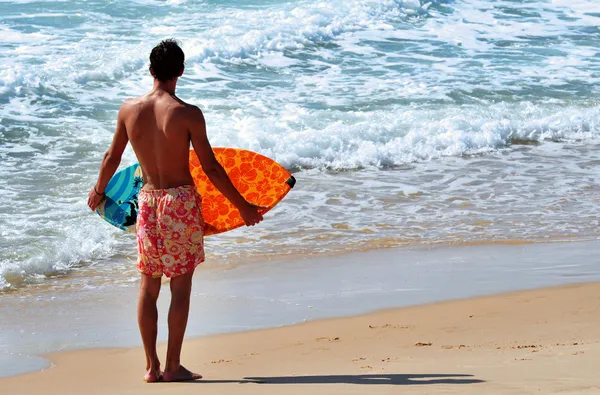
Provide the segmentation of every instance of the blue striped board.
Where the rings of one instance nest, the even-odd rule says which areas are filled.
[[[138,163],[136,163],[116,173],[111,179],[105,189],[105,199],[101,202],[96,211],[101,217],[112,225],[135,235],[138,204],[138,194],[144,183],[143,178],[142,170]]]

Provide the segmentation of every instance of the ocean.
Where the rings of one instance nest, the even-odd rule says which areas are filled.
[[[211,145],[247,148],[273,158],[294,173],[298,185],[258,226],[207,238],[207,267],[229,268],[277,259],[325,256],[390,247],[441,245],[538,243],[593,240],[599,237],[600,91],[600,4],[592,0],[343,0],[69,1],[1,0],[0,15],[0,294],[60,291],[134,286],[137,279],[135,238],[103,222],[86,207],[87,193],[95,182],[101,158],[110,143],[119,106],[125,98],[146,93],[153,85],[148,70],[148,52],[163,38],[176,38],[186,52],[186,68],[176,94],[203,109]],[[126,150],[122,167],[136,162],[132,150]]]

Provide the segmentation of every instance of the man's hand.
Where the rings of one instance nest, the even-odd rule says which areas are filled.
[[[93,187],[88,196],[88,205],[92,211],[95,211],[98,206],[105,197],[105,195],[103,194],[98,194],[95,189]]]
[[[239,208],[240,214],[246,225],[247,226],[253,226],[257,224],[263,220],[263,216],[261,212],[269,208],[268,207],[260,206],[248,203],[241,208]]]

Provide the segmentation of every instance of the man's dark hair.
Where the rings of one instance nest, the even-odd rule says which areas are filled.
[[[168,81],[179,76],[183,69],[185,56],[182,50],[174,39],[168,39],[160,42],[157,46],[152,49],[150,56],[150,65],[155,77],[160,81]]]

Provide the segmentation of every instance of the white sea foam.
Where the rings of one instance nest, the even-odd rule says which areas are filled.
[[[0,25],[0,35],[2,38],[4,44],[13,44],[34,43],[38,43],[43,42],[49,40],[53,36],[37,32],[31,33],[22,33],[11,29],[5,26]]]
[[[28,282],[36,282],[46,277],[52,277],[67,273],[74,269],[87,265],[91,262],[108,258],[124,247],[126,252],[131,249],[123,246],[121,241],[114,239],[114,230],[86,218],[82,213],[54,212],[49,201],[48,207],[38,207],[39,216],[29,213],[15,214],[6,222],[14,224],[15,228],[9,232],[3,232],[6,242],[11,244],[5,250],[5,254],[0,262],[0,289],[21,286]],[[62,218],[63,223],[51,218],[57,216]],[[24,225],[22,221],[29,222]]]
[[[404,13],[408,10],[412,13],[417,11],[426,12],[418,1],[347,1],[319,2],[299,5],[291,9],[286,7],[280,11],[261,10],[252,12],[245,10],[219,17],[224,19],[223,24],[207,31],[201,37],[188,39],[185,44],[185,48],[189,53],[191,62],[201,62],[207,59],[230,59],[260,56],[264,52],[306,49],[335,39],[344,34],[363,30],[389,28],[391,27],[382,21],[387,17],[397,14],[399,10]]]
[[[242,146],[263,152],[288,167],[348,169],[363,167],[394,166],[448,156],[457,156],[482,153],[508,147],[514,139],[534,142],[595,140],[600,137],[600,111],[597,107],[583,108],[546,105],[541,106],[526,102],[514,105],[471,106],[467,107],[445,106],[438,108],[388,108],[383,111],[363,112],[336,112],[328,110],[302,111],[292,106],[284,109],[268,120],[259,116],[245,116],[238,118],[228,127],[224,121],[213,128],[222,131],[214,137],[214,144],[225,146]],[[305,125],[300,131],[297,125]]]

